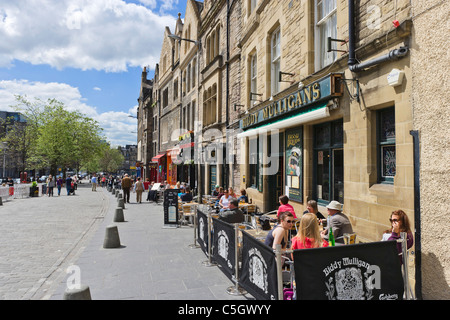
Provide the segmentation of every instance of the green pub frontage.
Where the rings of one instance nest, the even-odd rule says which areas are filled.
[[[244,159],[241,165],[241,187],[246,189],[253,202],[257,204],[261,211],[266,212],[276,210],[279,204],[277,199],[283,194],[287,195],[296,212],[303,212],[305,202],[310,199],[316,199],[320,203],[325,204],[332,200],[342,200],[343,194],[342,166],[343,160],[342,141],[338,141],[342,135],[342,120],[336,120],[332,114],[339,104],[339,100],[343,94],[343,73],[331,74],[305,86],[297,84],[279,94],[281,98],[277,98],[262,104],[259,109],[250,113],[239,122],[242,132],[238,134]],[[333,138],[338,140],[330,142],[330,130],[334,130]],[[314,138],[314,131],[322,134]]]

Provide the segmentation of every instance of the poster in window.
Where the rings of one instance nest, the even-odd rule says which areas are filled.
[[[286,130],[285,134],[286,158],[286,181],[291,181],[290,185],[286,186],[289,188],[289,194],[286,194],[290,200],[302,202],[302,198],[303,192],[302,188],[303,174],[303,127],[300,127]]]

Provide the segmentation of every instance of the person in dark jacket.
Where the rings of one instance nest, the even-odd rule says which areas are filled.
[[[229,201],[229,208],[219,212],[219,219],[229,223],[240,223],[244,222],[244,216],[243,212],[239,209],[239,201],[234,198]]]

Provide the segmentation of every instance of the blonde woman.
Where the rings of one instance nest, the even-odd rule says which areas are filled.
[[[318,224],[317,217],[314,213],[307,213],[302,216],[300,222],[299,229],[297,234],[292,240],[292,250],[301,249],[313,248],[326,247],[328,246],[328,242],[322,238],[320,233]]]

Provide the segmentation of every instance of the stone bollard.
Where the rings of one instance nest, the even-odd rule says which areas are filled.
[[[103,248],[119,248],[121,244],[120,243],[120,239],[117,226],[109,225],[106,229],[104,241]]]
[[[115,209],[115,213],[113,221],[116,222],[124,222],[124,219],[123,208],[119,207]]]
[[[76,289],[66,289],[66,290],[63,297],[64,300],[92,300],[89,287],[85,285],[81,285],[80,288]]]
[[[2,198],[1,196],[0,198],[0,206],[2,206],[3,205]]]
[[[123,198],[123,194],[119,192],[118,195],[118,199],[119,199]]]
[[[125,205],[124,200],[123,198],[119,198],[118,201],[118,207],[121,207],[119,208],[125,209]]]
[[[113,186],[112,188],[111,186],[111,192],[114,196],[116,192],[116,191]]]
[[[116,188],[115,193],[116,198],[118,198],[119,193],[119,189],[118,191]]]

